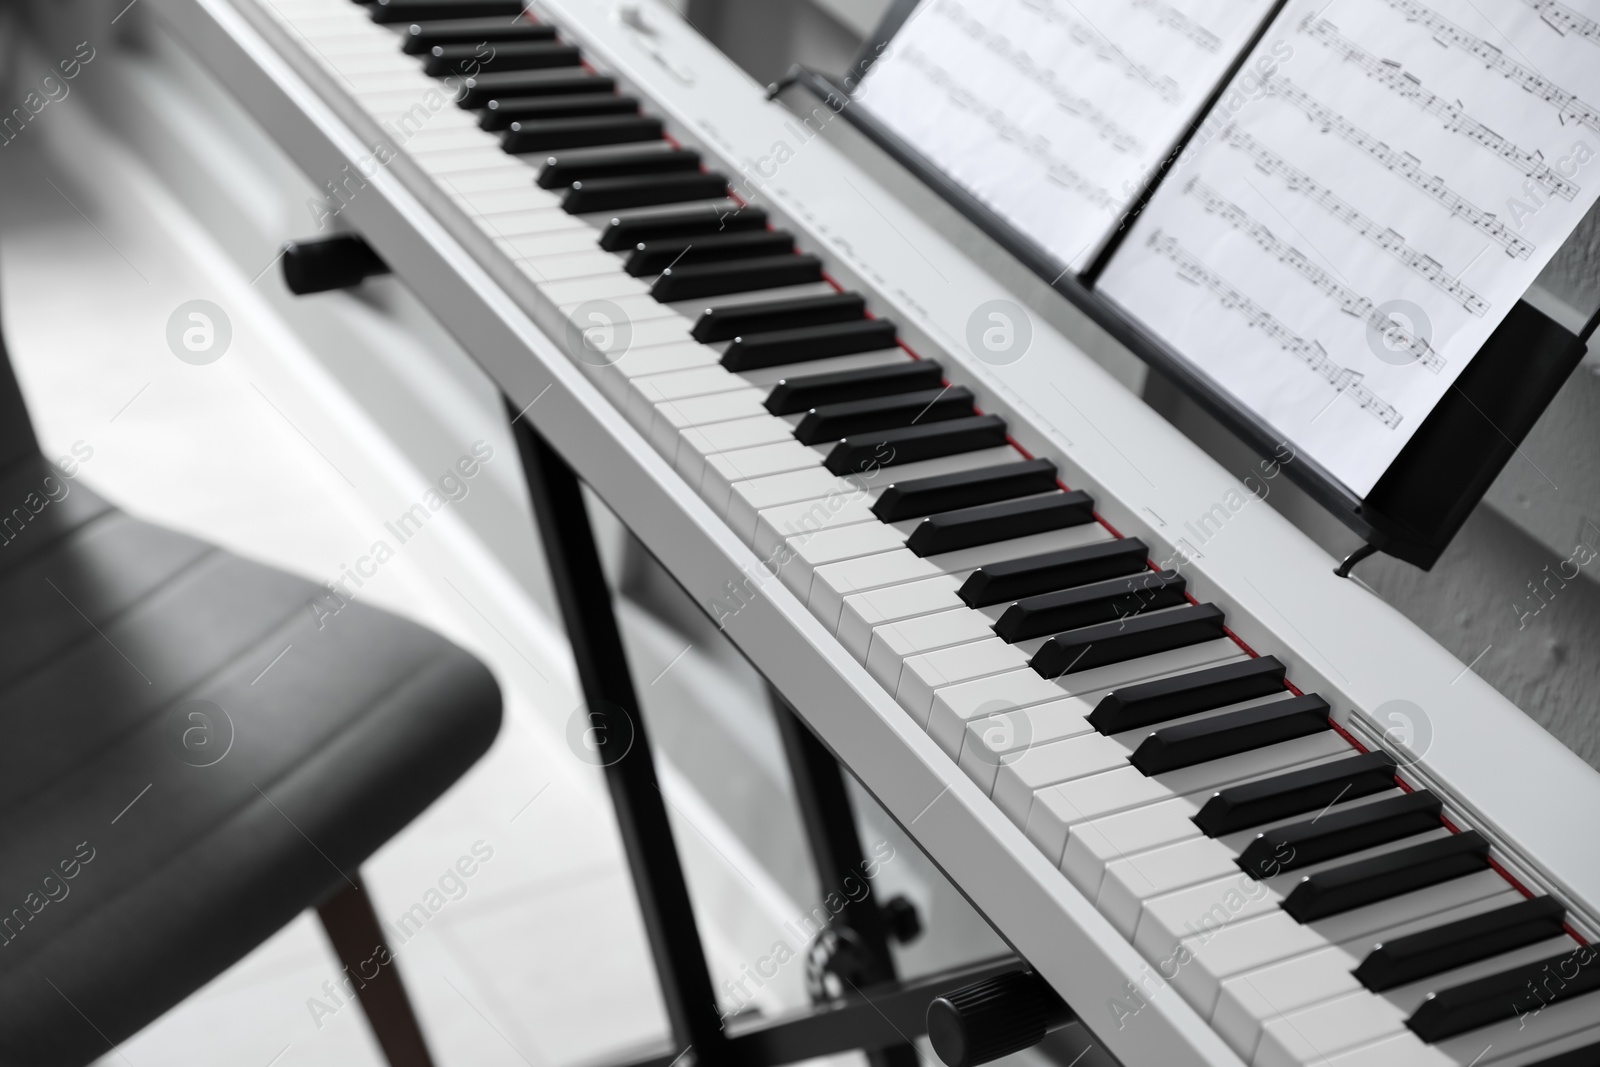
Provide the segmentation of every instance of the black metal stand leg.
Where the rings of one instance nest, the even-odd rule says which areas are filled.
[[[854,938],[861,957],[856,983],[863,987],[896,980],[896,973],[889,945],[889,930],[881,904],[869,890],[857,898],[858,886],[870,885],[864,873],[866,860],[844,778],[836,759],[778,694],[769,688],[795,791],[799,809],[823,895],[838,894],[847,901],[837,917],[837,925],[846,928]],[[869,1051],[868,1056],[871,1067],[915,1067],[919,1056],[910,1044],[899,1044]]]
[[[596,759],[603,764],[673,1034],[679,1046],[690,1046],[697,1064],[724,1067],[730,1060],[711,981],[653,763],[651,750],[578,481],[566,462],[521,418],[513,421],[533,507],[587,707],[590,735],[622,750],[616,758]]]

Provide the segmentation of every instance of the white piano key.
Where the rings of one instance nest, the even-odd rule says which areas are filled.
[[[395,137],[398,146],[408,153],[458,151],[497,147],[496,138],[474,126],[455,126],[442,123],[437,126],[427,124],[413,130],[386,124],[386,131]]]
[[[1096,900],[1097,907],[1124,937],[1131,938],[1145,900],[1202,882],[1227,877],[1238,870],[1235,851],[1216,840],[1200,837],[1161,847],[1132,857],[1116,859],[1107,866]]]
[[[718,361],[718,353],[697,342],[678,338],[661,343],[649,344],[630,339],[627,348],[613,358],[610,353],[596,350],[599,346],[617,343],[617,335],[613,332],[610,337],[587,341],[584,352],[579,354],[582,362],[602,370],[616,379],[619,390],[627,380],[683,370],[715,366]],[[616,395],[620,399],[626,395],[619,391]],[[569,343],[575,338],[566,338],[564,342]]]
[[[992,793],[999,766],[1022,755],[1029,746],[1081,735],[1093,731],[1084,713],[1088,706],[1075,698],[1068,698],[977,719],[967,724],[960,751],[953,754],[962,770],[987,794]]]
[[[1350,752],[1348,745],[1331,730],[1151,777],[1154,788],[1152,799],[1163,799],[1282,771]],[[1053,806],[1055,793],[1045,797],[1051,786],[1100,773],[1087,764],[1078,762],[1078,751],[1089,752],[1084,738],[1072,738],[1031,748],[1014,762],[1007,762],[998,769],[993,797],[1000,808],[1018,825],[1027,829],[1034,820],[1032,808],[1042,802]],[[1108,744],[1094,752],[1109,752],[1113,746],[1122,752],[1125,766],[1128,750],[1124,739],[1102,738]],[[1038,831],[1053,842],[1054,834],[1044,828],[1057,818],[1052,814],[1042,812]],[[1062,805],[1062,817],[1083,811],[1075,802]],[[1083,819],[1109,814],[1121,808],[1108,808],[1083,814]],[[1139,800],[1128,807],[1150,801]]]
[[[902,548],[889,552],[816,568],[807,602],[812,613],[831,629],[836,629],[841,615],[844,597],[858,592],[943,575],[943,571],[932,561]]]
[[[862,489],[852,481],[833,475],[820,465],[736,483],[729,488],[728,521],[748,543],[753,542],[761,525],[760,512],[773,508],[789,505],[804,504],[807,511],[819,501],[828,509],[843,507],[845,503],[866,497]],[[724,394],[731,397],[738,394]]]
[[[519,195],[515,200],[491,200],[485,202],[491,205],[501,205],[496,210],[520,210],[537,209],[545,203],[542,198],[548,194],[533,185],[534,171],[524,165],[505,165],[505,160],[494,166],[481,170],[452,174],[438,179],[438,185],[470,215],[487,213],[488,208],[480,209],[474,206],[481,195],[502,193],[531,194],[531,199]]]
[[[594,250],[530,256],[514,260],[518,268],[539,286],[551,282],[606,275],[616,270],[616,257],[611,253]]]
[[[1239,1055],[1248,1061],[1254,1054],[1264,1023],[1285,1014],[1362,989],[1352,972],[1361,960],[1342,946],[1328,946],[1224,981],[1218,1003],[1211,1019],[1212,1026]],[[1239,924],[1240,930],[1252,924]]]
[[[1554,955],[1574,943],[1565,936],[1531,945],[1434,976],[1418,983],[1377,994],[1365,990],[1351,973],[1361,958],[1345,947],[1334,946],[1226,980],[1212,1024],[1234,1049],[1249,1058],[1260,1048],[1268,1025],[1279,1019],[1294,1020],[1305,1014],[1316,1016],[1308,1009],[1343,1001],[1353,993],[1388,1003],[1401,1021],[1411,1016],[1429,990],[1447,988]],[[1466,1043],[1481,1053],[1487,1043],[1472,1034]],[[1372,1032],[1358,1033],[1353,1045],[1374,1041]],[[1280,1038],[1278,1043],[1294,1053],[1293,1045]]]
[[[1146,776],[1130,765],[1100,775],[1048,787],[1035,793],[1024,830],[1027,837],[1056,865],[1063,859],[1070,829],[1085,821],[1169,799],[1173,793],[1154,779]]]
[[[875,626],[963,606],[957,594],[960,582],[949,574],[935,577],[846,597],[839,621],[837,635],[842,644],[860,661],[865,662]],[[870,502],[863,499],[863,505],[870,508]]]
[[[1133,935],[1134,946],[1146,960],[1160,967],[1168,960],[1180,980],[1193,965],[1193,961],[1185,962],[1179,948],[1189,951],[1182,943],[1186,937],[1207,938],[1227,926],[1278,911],[1283,898],[1269,887],[1241,872],[1186,888],[1145,902]]]
[[[541,260],[548,257],[582,253],[595,257],[595,262],[602,262],[598,257],[603,257],[608,269],[614,265],[611,253],[597,252],[592,231],[585,229],[564,229],[514,236],[497,233],[489,219],[480,219],[479,224],[494,240],[496,245],[510,258],[517,260]]]
[[[523,189],[487,191],[469,194],[461,199],[474,210],[476,219],[484,230],[494,236],[508,238],[550,233],[580,232],[588,235],[592,245],[593,233],[588,228],[574,225],[572,218],[558,209],[535,204]]]
[[[1470,1061],[1458,1061],[1437,1049],[1427,1045],[1408,1030],[1373,1043],[1316,1061],[1316,1067],[1468,1067]],[[1486,1067],[1480,1063],[1470,1067]]]
[[[1200,836],[1201,832],[1192,820],[1205,800],[1202,795],[1173,797],[1153,804],[1080,823],[1068,833],[1060,867],[1070,880],[1093,901],[1099,894],[1106,866],[1120,858]]]
[[[955,751],[966,722],[1004,710],[1060,699],[1068,693],[1055,681],[1046,679],[1029,667],[994,678],[942,687],[935,694],[928,727],[931,736],[949,751]]]
[[[935,693],[926,728],[935,741],[953,755],[958,749],[966,723],[977,716],[995,713],[994,700],[1014,700],[1018,706],[1112,688],[1157,677],[1247,658],[1235,643],[1225,637],[1047,680],[1028,667],[1025,676],[987,680],[965,686],[942,687]]]
[[[626,409],[631,421],[637,422],[649,418],[657,404],[743,389],[749,387],[742,379],[718,365],[668,373],[630,380],[629,397]]]
[[[919,725],[926,727],[933,702],[933,694],[939,688],[976,678],[990,676],[1025,667],[1029,657],[1020,647],[1008,644],[996,636],[968,644],[912,657],[905,661],[895,694],[897,701]]]
[[[1034,746],[998,768],[992,796],[998,806],[1018,825],[1024,825],[1035,792],[1047,786],[1090,776],[1128,766],[1129,748],[1116,739],[1095,733]]]
[[[506,169],[519,169],[531,180],[534,172],[524,164],[519,164],[492,145],[477,149],[434,151],[420,151],[408,153],[423,169],[436,178],[454,174],[484,170],[499,166]]]
[[[815,467],[817,456],[815,450],[796,441],[790,435],[787,439],[769,444],[717,453],[707,457],[707,470],[701,494],[708,499],[720,499],[719,511],[724,510],[732,484],[769,475]]]
[[[754,544],[758,555],[767,556],[777,549],[778,545],[794,537],[805,536],[826,529],[834,529],[865,522],[878,523],[871,511],[872,501],[865,493],[856,492],[852,495],[840,494],[830,498],[789,503],[762,509],[758,515]],[[775,419],[782,427],[788,425]]]
[[[661,402],[656,408],[652,427],[665,426],[675,437],[677,431],[689,427],[768,413],[763,403],[766,394],[761,389],[745,388],[729,393],[719,393],[704,397]]]
[[[818,572],[821,580],[813,584],[815,600],[812,611],[824,619],[837,620],[845,596],[939,574],[949,574],[963,577],[977,566],[1109,539],[1111,535],[1096,523],[1013,539],[931,557],[917,557],[908,550],[900,550],[901,559],[886,559]],[[866,483],[876,493],[891,483],[881,476]],[[1007,450],[1012,460],[1018,456],[1014,451]]]
[[[960,605],[956,608],[926,616],[887,623],[875,628],[869,646],[867,665],[870,673],[888,688],[893,689],[897,683],[902,663],[910,656],[980,639],[992,633],[993,620],[981,613]]]
[[[815,568],[827,564],[880,553],[905,542],[905,533],[894,526],[876,522],[820,530],[813,534],[793,536],[787,539],[791,562],[784,567],[785,583],[803,598],[807,596]],[[720,457],[712,457],[713,464]]]
[[[1183,997],[1208,1016],[1215,1009],[1221,993],[1221,984],[1227,979],[1307,951],[1333,944],[1350,944],[1388,930],[1413,931],[1432,916],[1443,922],[1478,912],[1469,909],[1477,903],[1483,910],[1516,900],[1507,896],[1508,884],[1494,871],[1485,871],[1406,894],[1306,925],[1281,912],[1256,921],[1247,929],[1244,923],[1211,935],[1186,938],[1184,944],[1192,958],[1174,982]]]
[[[636,325],[644,321],[661,320],[682,324],[686,330],[692,328],[693,323],[656,300],[647,291],[617,298],[611,301],[630,323]],[[586,225],[560,209],[559,198],[543,190],[533,189],[535,193],[552,198],[553,204],[548,211],[568,223],[575,221],[580,225]],[[583,301],[561,304],[560,311],[571,320],[575,313],[586,310]],[[542,208],[529,214],[542,214],[547,210]]]
[[[688,325],[680,320],[665,318],[626,321],[625,325],[627,350],[670,344],[699,344],[691,339],[688,332]],[[602,325],[616,325],[603,321],[612,317],[592,308],[582,313],[591,317],[587,323],[573,323],[580,331]],[[709,352],[711,362],[717,362],[717,353]]]
[[[536,281],[542,293],[555,304],[563,306],[594,300],[612,300],[643,295],[648,296],[650,285],[619,270],[609,274],[540,283]],[[645,409],[651,404],[669,397],[656,397],[646,402]]]
[[[324,63],[324,67],[332,72],[339,82],[359,96],[367,94],[385,94],[410,90],[421,94],[437,86],[422,71],[420,66],[410,69],[369,72],[355,71],[346,73],[338,70],[330,64]]]
[[[791,441],[792,437],[787,424],[767,414],[703,427],[687,428],[681,436],[676,458],[677,469],[692,486],[703,483],[707,457],[727,452]]]
[[[1314,1006],[1287,1013],[1265,1023],[1252,1062],[1253,1067],[1297,1067],[1322,1062],[1329,1056],[1378,1041],[1402,1031],[1407,1014],[1388,1001],[1363,989]]]

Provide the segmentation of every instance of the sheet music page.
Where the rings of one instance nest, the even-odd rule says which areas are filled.
[[[1074,272],[1087,265],[1163,162],[1272,7],[1272,0],[922,0],[855,94],[855,102],[1012,225]]]
[[[1257,81],[1243,106],[1209,115],[1112,258],[1099,288],[1357,494],[1367,493],[1600,194],[1600,1],[1578,0],[1291,0],[1257,46],[1279,60],[1272,74]]]

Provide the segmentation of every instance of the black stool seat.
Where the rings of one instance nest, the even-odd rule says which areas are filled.
[[[359,864],[435,799],[487,750],[498,729],[502,705],[496,682],[476,659],[420,626],[358,603],[340,605],[322,587],[124,514],[35,455],[23,455],[0,470],[0,1067],[85,1064],[132,1034],[253,949],[305,909],[354,886]]]

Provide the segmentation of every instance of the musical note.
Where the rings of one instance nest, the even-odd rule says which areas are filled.
[[[1298,106],[1326,132],[1334,133],[1427,194],[1447,209],[1453,216],[1461,218],[1504,248],[1508,254],[1518,258],[1529,258],[1535,246],[1512,232],[1492,213],[1482,210],[1448,188],[1442,178],[1424,173],[1417,159],[1407,153],[1396,151],[1314,99],[1287,78],[1278,76],[1262,79],[1269,92]]]
[[[1221,196],[1197,177],[1186,183],[1185,192],[1199,201],[1206,211],[1226,220],[1236,229],[1250,237],[1264,251],[1291,267],[1313,286],[1335,302],[1343,312],[1365,321],[1380,333],[1394,340],[1419,363],[1437,375],[1444,367],[1444,361],[1425,339],[1398,327],[1372,300],[1355,292],[1309,260],[1303,252],[1278,238],[1272,231],[1235,204]]]
[[[1047,179],[1074,192],[1103,212],[1114,213],[1119,204],[1111,193],[1053,154],[1049,144],[1041,135],[1029,133],[1008,116],[1001,107],[989,104],[948,71],[919,50],[908,47],[899,53],[901,60],[920,71],[937,87],[944,91],[951,106],[974,115],[986,124],[1000,141],[1014,145],[1027,154],[1037,163]]]
[[[1176,30],[1198,46],[1210,52],[1216,52],[1221,46],[1220,39],[1214,34],[1162,0],[1134,0],[1133,8],[1150,10],[1159,24]]]
[[[1309,18],[1301,28],[1310,36],[1337,52],[1373,79],[1442,120],[1447,131],[1461,133],[1495,154],[1555,195],[1570,201],[1581,191],[1576,184],[1558,174],[1545,163],[1540,155],[1522,149],[1467,115],[1459,103],[1448,102],[1423,88],[1421,82],[1397,64],[1379,59],[1342,36],[1329,21]]]
[[[1322,345],[1299,336],[1232,286],[1228,281],[1210,270],[1175,239],[1158,228],[1149,236],[1148,247],[1173,261],[1181,277],[1210,291],[1224,308],[1238,311],[1250,326],[1259,330],[1340,393],[1348,396],[1364,411],[1392,430],[1401,424],[1403,417],[1397,409],[1363,384],[1359,373],[1332,361]]]
[[[1125,73],[1142,81],[1169,103],[1177,102],[1181,94],[1180,86],[1172,76],[1151,70],[1148,66],[1136,62],[1114,43],[1091,26],[1075,19],[1058,10],[1049,1],[1025,0],[1025,4],[1031,11],[1045,20],[1065,27],[1073,42],[1090,50],[1098,59],[1112,64]]]
[[[1034,83],[1050,96],[1061,109],[1089,124],[1103,140],[1120,151],[1143,152],[1146,147],[1137,136],[1107,115],[1088,98],[1073,93],[1057,82],[1057,75],[1053,69],[1043,68],[1021,47],[996,30],[992,30],[980,19],[967,12],[956,0],[943,0],[930,9],[930,13],[944,16],[966,36],[1012,67],[1016,72]]]
[[[1600,111],[1580,99],[1574,94],[1527,67],[1505,56],[1501,50],[1446,19],[1418,0],[1383,0],[1391,7],[1405,14],[1408,20],[1425,26],[1434,33],[1435,39],[1462,49],[1482,61],[1488,69],[1498,72],[1536,97],[1556,106],[1563,120],[1570,120],[1600,132]],[[1600,27],[1591,22],[1591,26],[1600,34]]]
[[[1555,0],[1523,0],[1539,13],[1543,21],[1559,34],[1565,36],[1571,34],[1590,41],[1591,43],[1600,44],[1600,23],[1583,16]]]
[[[1398,260],[1410,270],[1447,294],[1473,315],[1482,317],[1489,309],[1488,302],[1448,272],[1433,258],[1411,247],[1403,236],[1367,217],[1326,188],[1261,145],[1254,137],[1235,126],[1229,126],[1220,137],[1224,143],[1245,153],[1261,169],[1280,178],[1289,190],[1306,197],[1358,234]]]

